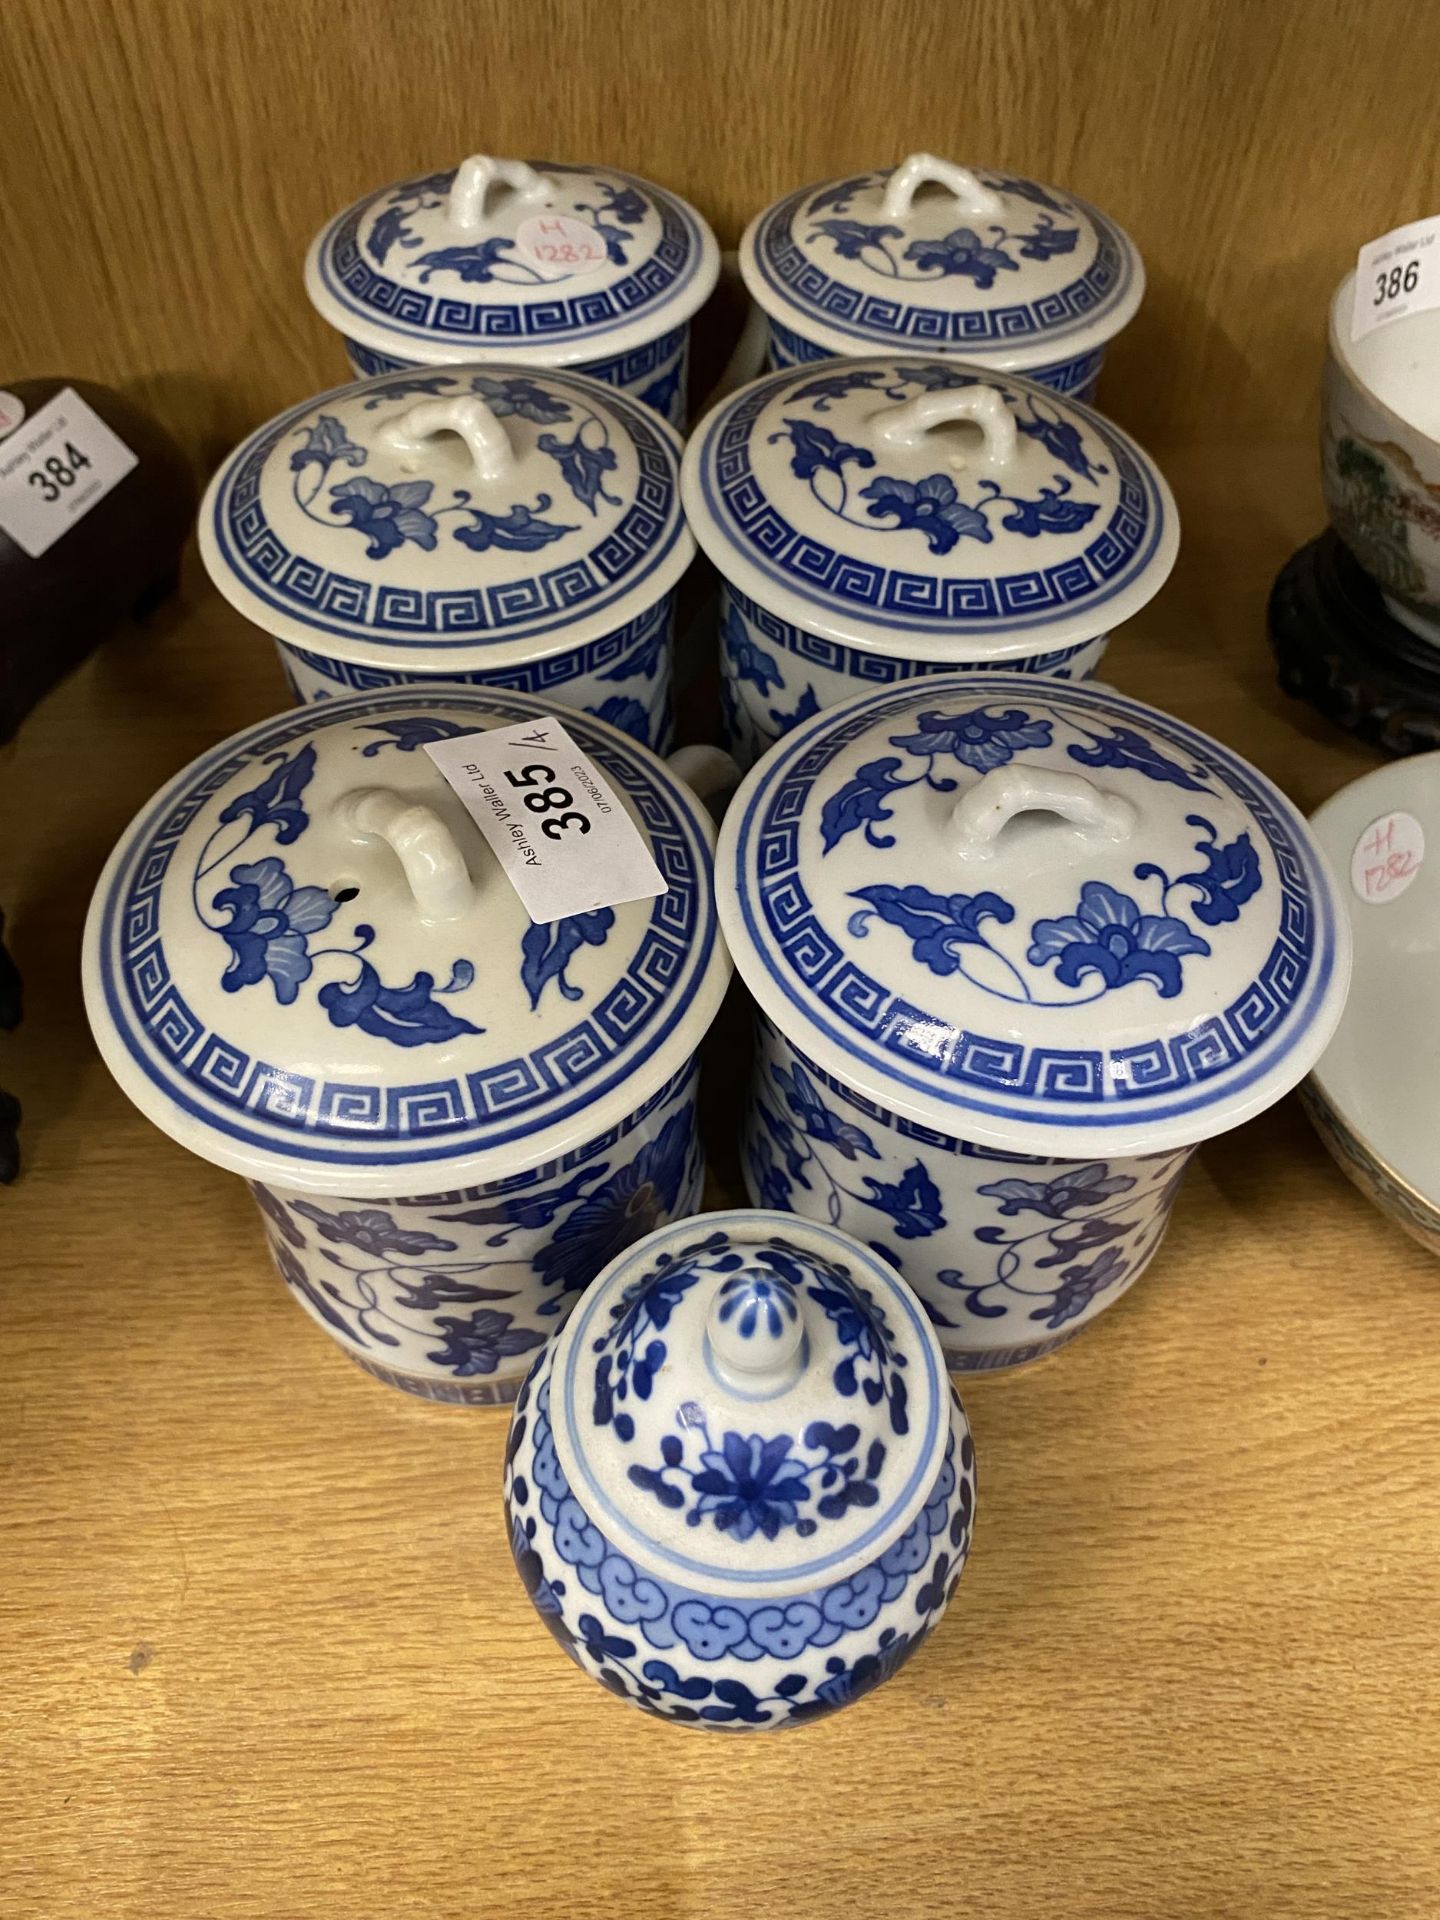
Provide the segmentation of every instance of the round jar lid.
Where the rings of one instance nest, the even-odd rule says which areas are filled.
[[[1178,516],[1169,488],[1148,454],[1102,415],[1019,376],[995,376],[945,360],[905,357],[854,359],[789,368],[745,386],[704,418],[686,447],[682,479],[686,515],[697,540],[723,574],[757,603],[790,623],[855,647],[937,661],[995,660],[1091,638],[1114,627],[1149,601],[1168,577],[1178,546]]]
[[[557,1342],[549,1404],[558,1461],[578,1501],[607,1537],[654,1574],[703,1593],[752,1598],[782,1597],[842,1580],[877,1558],[909,1527],[931,1493],[944,1459],[951,1398],[935,1333],[913,1293],[886,1262],[844,1234],[787,1214],[737,1211],[699,1216],[661,1228],[614,1261],[586,1292]]]
[[[912,154],[897,167],[812,186],[786,196],[755,217],[742,239],[739,260],[750,293],[770,316],[835,354],[916,349],[952,354],[1007,370],[1022,370],[1090,353],[1118,334],[1139,308],[1145,285],[1143,263],[1130,237],[1101,213],[1068,193],[995,170],[962,167],[927,154]]]
[[[1059,1156],[1170,1149],[1228,1129],[1280,1098],[1318,1058],[1342,1011],[1350,972],[1351,934],[1326,862],[1303,818],[1260,773],[1202,733],[1099,685],[973,673],[924,679],[835,706],[786,736],[750,774],[727,814],[718,854],[722,925],[739,971],[765,1013],[810,1057],[887,1109],[950,1136],[1009,1150]]]
[[[646,613],[680,578],[695,551],[678,503],[679,439],[649,408],[584,375],[469,364],[423,375],[389,374],[334,390],[269,421],[231,454],[210,483],[200,513],[201,556],[220,591],[247,619],[281,639],[352,662],[438,672],[504,668],[586,643]]]
[[[524,694],[447,688],[390,690],[293,710],[235,735],[181,771],[127,829],[98,882],[85,933],[86,1006],[103,1056],[126,1093],[152,1121],[200,1155],[251,1178],[361,1198],[489,1182],[546,1161],[627,1118],[684,1065],[710,1023],[730,972],[714,914],[710,822],[695,797],[652,755],[607,724],[567,711],[563,725],[615,788],[669,882],[663,895],[534,925],[479,829],[425,752],[424,743],[551,714]]]
[[[516,364],[559,366],[623,354],[688,320],[710,294],[718,274],[718,247],[710,227],[686,201],[650,183],[616,170],[471,156],[455,168],[383,187],[336,216],[313,240],[305,262],[306,291],[322,316],[345,336],[372,350],[428,366],[483,355]]]

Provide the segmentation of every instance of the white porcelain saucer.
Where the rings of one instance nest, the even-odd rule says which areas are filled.
[[[1339,1165],[1366,1196],[1429,1249],[1440,1254],[1440,751],[1407,758],[1381,768],[1344,788],[1315,812],[1310,824],[1340,878],[1354,932],[1354,965],[1348,1002],[1333,1038],[1302,1091],[1308,1112]]]

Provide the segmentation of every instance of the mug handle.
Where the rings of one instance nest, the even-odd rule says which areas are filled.
[[[731,756],[722,749],[708,745],[689,745],[677,749],[668,756],[667,764],[671,772],[687,786],[696,798],[707,804],[721,794],[727,799],[739,785],[743,777],[740,768]]]

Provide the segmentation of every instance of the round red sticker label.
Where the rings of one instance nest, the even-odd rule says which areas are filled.
[[[1404,894],[1420,871],[1425,855],[1424,831],[1419,820],[1407,812],[1397,811],[1380,816],[1366,827],[1355,844],[1351,864],[1351,883],[1356,894],[1368,904],[1387,904]]]

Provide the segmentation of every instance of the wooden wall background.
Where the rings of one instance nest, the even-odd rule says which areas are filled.
[[[1072,188],[1114,213],[1135,235],[1151,271],[1150,299],[1117,352],[1108,404],[1143,436],[1304,432],[1314,409],[1326,297],[1364,239],[1440,208],[1440,3],[1422,0],[507,0],[0,0],[7,148],[0,212],[0,380],[49,371],[135,386],[207,465],[261,417],[344,375],[338,348],[305,303],[299,269],[307,238],[329,213],[370,186],[480,150],[616,163],[676,188],[698,203],[730,245],[754,209],[791,185],[889,161],[914,148],[1015,168]]]

